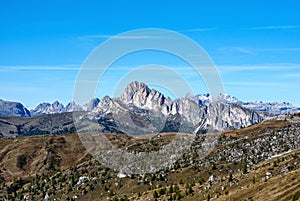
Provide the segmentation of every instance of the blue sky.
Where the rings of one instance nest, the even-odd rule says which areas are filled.
[[[0,99],[19,101],[31,108],[44,101],[51,102],[58,100],[65,104],[72,99],[74,83],[80,67],[92,50],[110,37],[120,33],[134,29],[149,28],[159,28],[172,30],[186,35],[201,45],[213,60],[222,78],[226,92],[244,101],[286,101],[300,106],[300,11],[300,2],[295,0],[276,1],[225,1],[92,1],[1,1],[0,11]],[[145,52],[140,54],[133,54],[121,60],[115,65],[126,66],[134,66],[151,63],[157,63],[171,66],[181,66],[185,64],[175,58],[154,53]],[[101,97],[106,94],[111,95],[112,87],[122,72],[111,72],[105,86],[98,90],[97,96]],[[207,89],[197,82],[192,75],[189,80],[198,93],[206,93]]]

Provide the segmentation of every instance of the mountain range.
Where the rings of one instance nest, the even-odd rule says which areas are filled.
[[[39,104],[33,109],[29,109],[25,107],[22,103],[3,100],[0,99],[0,117],[10,116],[31,117],[46,114],[51,114],[68,112],[79,111],[90,111],[97,107],[100,102],[100,98],[94,98],[89,102],[82,106],[77,104],[73,101],[70,102],[65,106],[58,101],[53,102],[52,104],[44,102]],[[267,116],[279,115],[284,114],[295,113],[300,112],[300,107],[295,106],[287,102],[264,102],[260,101],[250,102],[244,102],[234,97],[227,94],[220,94],[218,97],[214,98],[209,94],[201,94],[193,96],[193,95],[188,94],[183,98],[175,99],[174,103],[184,99],[188,99],[198,103],[200,105],[208,105],[215,101],[229,105],[232,104],[236,104],[241,106],[245,108],[253,110]],[[126,93],[121,96],[127,101]],[[136,99],[133,104],[141,105]],[[153,94],[157,90],[152,90]],[[139,82],[131,82],[134,83],[141,83]],[[131,93],[130,90],[126,92]],[[169,98],[168,101],[172,101]],[[133,94],[128,94],[129,96]],[[161,93],[158,94],[162,95]]]
[[[74,132],[75,130],[85,132],[120,133],[142,134],[146,133],[169,132],[202,133],[242,128],[261,122],[264,119],[276,115],[299,112],[300,108],[294,106],[288,103],[284,102],[262,103],[264,102],[243,102],[232,96],[225,94],[220,94],[218,97],[214,98],[208,94],[194,95],[189,94],[184,97],[173,100],[154,89],[150,89],[145,83],[134,81],[127,85],[120,98],[111,98],[107,95],[101,99],[95,98],[85,105],[81,106],[74,102],[70,102],[65,106],[57,101],[53,103],[41,103],[35,108],[29,111],[20,103],[6,101],[0,100],[0,136],[45,134],[52,133],[60,134]]]
[[[127,85],[120,98],[112,98],[105,96],[94,109],[79,117],[80,121],[77,127],[81,131],[90,131],[94,128],[99,131],[99,119],[104,122],[111,122],[113,128],[122,133],[140,134],[164,132],[204,133],[244,127],[255,124],[263,120],[263,117],[255,111],[244,108],[237,104],[226,104],[220,101],[213,100],[205,104],[201,104],[199,99],[195,101],[196,97],[191,98],[185,97],[173,101],[155,89],[151,89],[145,84],[141,82],[133,82]],[[85,129],[87,124],[89,125],[88,130]],[[106,128],[102,128],[107,133]],[[108,124],[104,123],[105,127]]]

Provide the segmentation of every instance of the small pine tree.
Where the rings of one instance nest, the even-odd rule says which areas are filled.
[[[179,184],[181,184],[182,186],[183,182],[182,177],[179,182]]]
[[[243,174],[247,174],[248,173],[247,168],[247,164],[244,164],[243,169]]]
[[[299,193],[297,192],[293,195],[292,200],[293,201],[297,201],[299,198]]]
[[[127,195],[124,196],[124,201],[129,201],[129,197],[128,199]]]
[[[111,198],[114,194],[114,192],[112,190],[109,190],[109,194],[108,194]]]
[[[228,182],[232,182],[233,181],[233,177],[231,172],[228,179]]]
[[[20,154],[17,158],[17,167],[21,169],[23,169],[27,162],[27,158],[23,153],[21,156]]]
[[[254,184],[256,183],[256,179],[255,176],[253,176],[252,181],[253,185]]]
[[[189,186],[188,190],[188,194],[192,194],[194,192],[191,186]]]
[[[174,192],[172,184],[169,189],[169,193],[172,194]]]
[[[167,195],[167,190],[165,186],[163,189],[165,195],[166,193]]]
[[[175,198],[176,200],[180,200],[182,196],[181,197],[180,191],[176,191],[175,194]]]
[[[161,188],[159,191],[160,196],[161,195],[164,195],[165,194],[163,189]]]
[[[156,189],[153,193],[153,198],[158,198],[159,197],[157,192]]]
[[[215,163],[213,163],[212,168],[212,170],[216,170],[217,168]]]

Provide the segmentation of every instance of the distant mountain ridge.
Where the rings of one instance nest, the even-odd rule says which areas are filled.
[[[20,103],[17,102],[5,101],[1,99],[0,100],[0,116],[15,116],[30,117],[31,115],[29,110]]]
[[[44,114],[51,114],[68,112],[79,111],[89,111],[93,109],[97,106],[100,101],[101,100],[97,98],[93,98],[91,101],[86,104],[82,106],[81,106],[73,101],[70,102],[65,106],[61,103],[57,101],[51,104],[49,103],[42,103],[40,104],[35,108],[31,110],[30,109],[31,116],[36,116]]]
[[[220,102],[228,105],[232,104],[236,104],[241,106],[245,108],[253,110],[267,116],[270,116],[300,112],[300,108],[286,102],[264,102],[260,101],[250,102],[244,102],[234,97],[227,94],[220,94],[218,97],[214,98],[208,94],[203,94],[195,95],[187,94],[186,97],[175,100],[173,102],[174,103],[184,99],[188,99],[198,103],[200,105],[208,105],[214,102]],[[25,117],[36,116],[46,114],[51,114],[68,112],[79,111],[90,111],[97,107],[100,102],[100,98],[94,98],[86,104],[81,106],[73,101],[69,102],[65,107],[62,103],[56,101],[52,103],[53,104],[44,102],[39,104],[35,108],[30,110],[28,109],[20,103],[2,100],[0,98],[0,116],[18,116]],[[171,103],[172,101],[170,98],[166,98],[159,92],[153,89],[150,90],[146,84],[139,82],[133,82],[132,86],[125,88],[126,92],[120,97],[123,101],[141,106],[152,106],[149,104],[154,104],[154,105],[159,106],[163,101]],[[135,95],[135,89],[139,88],[139,87],[143,88],[143,93],[150,93],[150,98],[155,98],[158,96],[155,103],[148,100],[141,100],[143,94],[139,93]],[[172,108],[174,114],[175,106],[174,104]],[[166,111],[162,111],[162,112],[166,114]],[[133,97],[132,101],[129,99]],[[144,101],[146,102],[138,102],[140,101]]]
[[[99,130],[99,119],[105,119],[105,122],[111,122],[112,130],[116,129],[121,133],[133,133],[137,134],[144,133],[171,132],[203,133],[233,129],[244,127],[258,123],[262,121],[263,117],[255,111],[242,107],[237,104],[226,104],[220,101],[213,99],[206,104],[202,104],[197,97],[186,97],[172,101],[169,97],[165,97],[162,93],[154,89],[150,89],[145,83],[135,81],[127,85],[120,98],[111,98],[107,96],[102,99],[96,108],[79,117],[80,121],[86,121],[79,123],[83,126],[79,126],[82,132],[88,132],[92,129]],[[108,131],[106,127],[102,127],[104,133]],[[87,130],[87,125],[89,125]]]
[[[218,101],[222,102],[226,104],[237,104],[245,108],[247,108],[268,116],[280,115],[297,113],[300,112],[300,107],[295,106],[287,102],[265,102],[259,101],[249,102],[245,102],[241,101],[235,97],[231,96],[227,94],[221,94],[215,99]],[[201,95],[197,95],[198,99],[202,101],[205,104],[213,100],[213,98],[208,94],[205,94]]]
[[[22,104],[18,103],[1,100],[0,109],[0,131],[1,136],[17,136],[47,134],[63,134],[77,131],[81,132],[124,133],[136,135],[162,132],[174,132],[193,133],[197,134],[241,128],[255,124],[272,115],[290,111],[299,111],[299,108],[293,106],[287,103],[263,103],[259,102],[249,103],[245,103],[227,94],[220,94],[218,97],[214,98],[207,94],[193,96],[189,94],[184,97],[173,100],[154,89],[150,89],[145,83],[134,81],[127,85],[122,94],[119,98],[113,98],[106,96],[101,99],[95,98],[85,105],[81,106],[72,101],[65,106],[57,101],[52,104],[48,103],[41,103],[34,109],[30,111],[25,108]]]

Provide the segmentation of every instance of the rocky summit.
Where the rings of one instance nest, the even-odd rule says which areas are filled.
[[[265,119],[278,115],[298,112],[299,108],[285,102],[264,103],[262,102],[244,102],[227,94],[221,94],[217,97],[213,97],[208,94],[198,95],[193,95],[189,94],[184,97],[173,100],[155,89],[152,89],[143,82],[134,81],[128,84],[119,98],[113,98],[106,96],[101,99],[95,98],[86,104],[81,106],[72,101],[65,106],[61,103],[57,101],[53,103],[41,103],[34,109],[29,112],[21,103],[12,102],[0,100],[0,114],[2,123],[0,125],[2,136],[39,134],[52,133],[67,133],[75,130],[87,132],[139,134],[145,134],[163,132],[204,133],[243,128],[260,122]],[[44,115],[56,115],[57,118],[62,115],[61,121],[57,126],[53,121],[51,124],[43,125],[43,121],[39,121],[39,118],[45,119]],[[12,116],[19,116],[20,118],[8,118]],[[31,116],[36,117],[23,119],[22,118]]]
[[[59,113],[76,111],[80,111],[82,110],[81,106],[77,105],[76,103],[72,101],[65,106],[61,103],[57,101],[56,101],[51,104],[49,103],[43,103],[39,104],[36,108],[30,111],[32,116],[36,116],[46,114],[52,114]]]
[[[187,106],[190,107],[195,107],[192,105],[196,105],[196,110],[199,110],[198,106],[205,106],[202,108],[214,108],[216,103],[222,103],[222,105],[232,105],[232,107],[237,107],[237,105],[257,112],[264,117],[270,117],[280,115],[297,113],[300,112],[300,107],[295,106],[287,102],[264,102],[260,101],[248,102],[244,102],[228,94],[220,94],[216,97],[213,97],[209,94],[202,94],[194,95],[188,94],[184,97],[172,101],[169,97],[165,97],[162,93],[154,89],[150,89],[145,83],[135,81],[129,84],[128,84],[120,98],[114,99],[130,107],[133,106],[150,109],[168,116],[170,114],[175,115],[179,113],[181,116],[183,111],[182,109]],[[91,111],[98,107],[96,110],[100,110],[98,106],[101,101],[99,98],[94,98],[84,105],[79,105],[73,101],[70,102],[65,106],[58,101],[51,103],[44,102],[39,104],[33,109],[29,110],[20,103],[8,101],[0,100],[0,117],[11,116],[19,116],[23,117],[36,116],[47,114],[52,114],[69,112],[80,111]],[[106,97],[102,98],[106,100]]]
[[[15,116],[26,117],[30,117],[31,115],[28,109],[25,108],[22,104],[17,102],[5,101],[0,99],[0,116]]]
[[[154,89],[150,89],[145,83],[134,81],[126,87],[120,98],[111,98],[107,96],[101,100],[97,107],[80,117],[80,121],[87,121],[85,123],[79,122],[77,124],[87,125],[88,122],[90,125],[99,123],[99,119],[103,119],[100,122],[103,132],[107,132],[106,124],[108,120],[118,126],[114,129],[122,133],[138,133],[142,134],[146,133],[165,132],[205,133],[210,132],[241,128],[261,122],[263,118],[260,114],[253,110],[245,108],[237,104],[227,104],[217,99],[211,101],[207,104],[202,104],[197,97],[183,98],[172,101],[169,97],[165,97],[162,93]],[[86,126],[78,126],[86,131]],[[98,131],[100,127],[95,125]],[[104,119],[107,121],[102,121]]]

